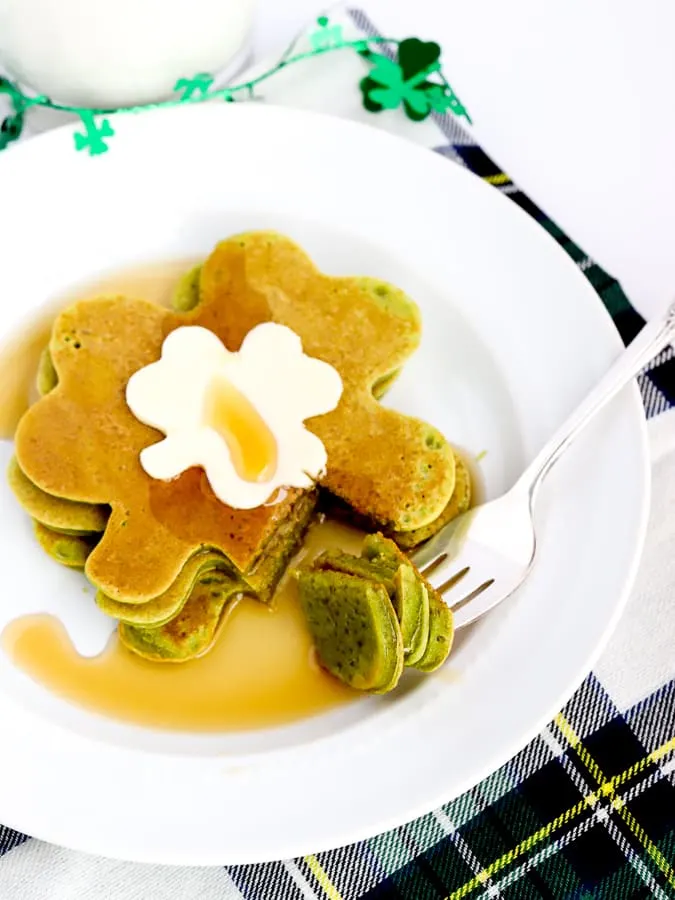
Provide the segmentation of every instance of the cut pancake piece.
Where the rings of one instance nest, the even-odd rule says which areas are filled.
[[[372,561],[363,556],[357,557],[334,550],[327,550],[313,561],[311,569],[335,571],[356,576],[384,586],[392,601],[401,629],[406,665],[412,665],[422,657],[427,646],[429,627],[429,600],[426,587],[412,565],[403,564],[395,554],[386,557],[381,555]]]
[[[383,586],[352,575],[330,571],[303,570],[297,573],[300,601],[321,664],[333,675],[356,689],[376,693],[383,693],[395,688],[403,669],[403,645],[400,627],[387,591]]]
[[[452,612],[437,593],[433,591],[429,599],[430,604],[429,609],[430,618],[429,623],[429,635],[427,647],[422,657],[414,664],[414,668],[426,673],[432,672],[439,668],[446,660],[451,650],[454,634],[454,629]]]
[[[99,535],[89,536],[66,535],[52,530],[33,519],[34,532],[39,544],[48,555],[57,562],[64,566],[71,568],[83,569],[88,557],[99,539]]]
[[[251,568],[240,576],[255,597],[262,602],[269,602],[291,559],[299,548],[303,537],[312,520],[318,499],[318,491],[308,491],[298,497],[285,519],[280,522],[272,535],[264,545],[258,557]]]
[[[9,485],[22,508],[34,519],[53,531],[75,535],[85,535],[103,532],[111,510],[106,506],[78,502],[54,496],[40,489],[24,474],[15,456],[11,458],[7,475]]]
[[[423,658],[428,645],[430,619],[428,591],[416,574],[412,566],[401,564],[398,569],[394,580],[395,589],[393,603],[401,628],[404,650],[404,661],[406,666],[413,666]]]
[[[240,574],[220,551],[212,550],[201,551],[189,559],[170,588],[158,597],[142,603],[122,602],[114,600],[101,591],[97,591],[96,602],[105,613],[125,623],[141,626],[157,627],[170,621],[178,615],[190,597],[195,587],[211,572],[219,576],[226,575],[237,580],[241,591],[263,602],[269,602],[287,566],[288,561],[295,553],[312,516],[316,502],[316,492],[311,492],[299,498],[288,517],[279,527],[262,552],[260,558],[251,573]]]
[[[419,581],[424,587],[428,595],[429,609],[429,629],[428,642],[424,653],[418,661],[409,665],[425,672],[430,672],[440,667],[447,658],[451,650],[454,634],[453,614],[441,596],[428,582],[392,540],[378,533],[365,536],[362,553],[367,559],[392,565],[395,560],[412,567]]]
[[[149,660],[169,662],[185,662],[200,657],[211,648],[227,618],[243,595],[241,581],[222,572],[214,571],[202,576],[196,584],[182,610],[167,623],[158,627],[142,627],[121,623],[118,630],[120,640],[129,650]]]
[[[391,539],[386,538],[383,534],[378,532],[373,534],[368,534],[364,539],[362,547],[362,556],[367,560],[398,569],[401,564],[409,564],[407,557],[402,553]]]
[[[334,571],[359,577],[382,584],[386,589],[390,597],[394,596],[396,570],[386,565],[379,565],[337,550],[326,550],[312,562],[312,569],[317,570]]]

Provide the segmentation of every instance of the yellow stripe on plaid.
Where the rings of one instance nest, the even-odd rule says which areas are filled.
[[[675,871],[632,814],[625,806],[621,798],[616,797],[615,786],[606,777],[566,718],[560,712],[555,720],[556,724],[598,784],[600,788],[600,793],[611,800],[611,804],[647,853],[666,878],[671,887],[675,890]]]
[[[342,895],[333,884],[329,877],[319,862],[314,855],[304,857],[304,860],[308,866],[326,897],[330,900],[343,900]]]
[[[483,180],[493,185],[497,186],[506,184],[511,181],[510,177],[504,173],[498,173],[498,174],[487,176],[485,176]]]
[[[594,806],[601,796],[606,796],[608,791],[619,787],[652,764],[657,762],[669,753],[675,751],[675,736],[612,779],[606,780],[602,790],[592,793],[543,827],[529,836],[514,848],[500,857],[447,897],[446,900],[462,900],[478,888],[483,886],[486,880],[502,870],[581,814],[586,808]]]

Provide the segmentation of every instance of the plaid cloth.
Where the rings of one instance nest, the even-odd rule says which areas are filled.
[[[662,436],[654,457],[654,507],[642,574],[622,625],[594,672],[539,737],[494,774],[462,796],[426,816],[390,832],[335,851],[263,865],[207,869],[143,866],[100,859],[49,846],[0,826],[0,900],[92,900],[114,898],[253,900],[526,900],[638,900],[675,898],[675,651],[675,609],[670,609],[675,579],[675,529],[669,523],[668,512],[675,508],[675,411],[675,353],[669,347],[638,376],[650,428]],[[624,340],[629,342],[645,324],[618,284],[562,232],[501,170],[453,117],[438,115],[433,121],[412,126],[398,114],[384,114],[380,125],[418,140],[486,180],[535,218],[577,263],[608,308]],[[364,118],[356,88],[346,96],[349,83],[357,84],[360,60],[352,59],[353,82],[335,76],[338,67],[317,59],[313,78],[282,73],[265,98],[305,107],[332,108],[336,114]],[[351,34],[377,34],[367,16],[357,9],[331,12]]]

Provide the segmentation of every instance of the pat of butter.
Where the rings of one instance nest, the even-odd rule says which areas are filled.
[[[178,328],[164,340],[160,359],[133,374],[126,387],[126,403],[138,420],[162,432],[166,438],[141,450],[140,465],[154,479],[171,480],[192,467],[202,467],[217,498],[233,508],[250,509],[265,504],[280,487],[306,488],[323,475],[327,464],[327,452],[321,440],[304,426],[305,419],[330,412],[338,405],[342,392],[342,380],[331,365],[304,354],[300,339],[290,328],[274,323],[264,323],[249,331],[238,352],[229,352],[214,333],[197,325]]]

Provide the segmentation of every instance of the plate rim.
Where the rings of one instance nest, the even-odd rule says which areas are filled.
[[[457,796],[483,779],[530,742],[551,719],[551,711],[557,712],[574,692],[589,672],[607,644],[626,605],[637,574],[646,535],[650,504],[651,471],[647,424],[638,387],[634,382],[630,387],[632,428],[640,435],[641,472],[642,482],[640,520],[636,528],[636,539],[629,569],[619,596],[614,604],[612,617],[605,626],[602,637],[596,644],[585,665],[580,667],[575,682],[550,701],[548,710],[510,748],[495,750],[490,761],[483,764],[481,773],[469,775],[459,787],[453,785],[451,797],[439,790],[436,806]],[[257,106],[239,105],[252,110],[251,115],[281,115],[311,122],[320,119],[340,122],[341,127],[360,133],[366,131],[385,134],[375,127],[325,114],[291,109],[273,105]],[[328,850],[372,836],[372,827],[365,825],[363,831],[353,828],[343,838],[333,839],[324,844],[317,840],[311,851],[300,851],[291,845],[274,859]],[[186,851],[183,858],[172,853],[170,862],[179,865],[240,864],[267,861],[269,856],[262,857],[252,851],[249,855],[238,853],[235,859],[214,861],[211,854],[207,860],[192,852]],[[26,147],[35,144],[45,145],[59,136],[74,132],[79,123],[64,125],[9,148],[9,153],[14,157],[23,152]],[[383,820],[377,830],[386,830],[430,811],[426,800],[420,808],[414,809],[408,806],[400,818]],[[609,313],[592,286],[588,285],[595,295],[598,308],[604,315],[606,336],[619,348],[623,346]],[[120,855],[116,853],[111,857],[142,862],[167,862],[166,857],[142,853]],[[415,149],[420,159],[429,157],[429,150],[400,137],[386,133],[386,141],[395,141]],[[567,256],[551,235],[522,210],[518,210],[544,238],[556,245],[559,255]],[[172,117],[188,110],[180,109],[155,110],[142,114],[143,118],[154,117]],[[77,849],[105,856],[112,856],[93,839],[87,848],[79,841]],[[35,832],[35,828],[15,817],[15,822],[8,827]],[[466,175],[497,195],[493,188],[465,169]],[[38,836],[44,840],[56,842],[60,839],[43,831]],[[190,114],[194,114],[195,107],[190,108]],[[583,274],[579,271],[579,277],[585,281]],[[0,172],[2,167],[2,155],[0,159]],[[206,107],[201,107],[200,116]],[[503,196],[504,203],[510,202]]]

